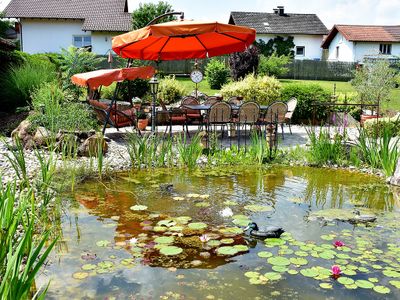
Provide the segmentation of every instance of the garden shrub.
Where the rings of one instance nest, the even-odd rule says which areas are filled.
[[[0,93],[1,109],[11,112],[17,107],[29,105],[31,100],[30,95],[33,90],[45,82],[49,82],[55,79],[56,75],[54,65],[48,61],[36,60],[29,60],[19,66],[12,66],[9,71],[2,75],[0,83]]]
[[[216,58],[213,58],[208,64],[205,70],[205,74],[207,79],[207,81],[212,89],[220,89],[223,85],[227,83],[229,72],[228,68],[225,65],[225,64]]]
[[[0,63],[1,61],[0,68],[0,73],[2,72],[6,72],[10,66],[18,66],[22,64],[27,60],[28,54],[18,51],[6,51],[0,50]]]
[[[253,73],[257,73],[259,62],[259,54],[260,54],[259,50],[256,46],[252,45],[247,50],[243,52],[239,52],[231,54],[229,58],[229,63],[231,71],[231,76],[233,80],[237,81],[241,79],[245,78],[246,75]]]
[[[175,103],[181,99],[185,94],[186,93],[185,89],[180,82],[175,79],[175,76],[168,76],[160,80],[159,87],[159,96],[162,101],[166,104],[170,104]]]
[[[379,118],[377,123],[377,119],[370,119],[365,121],[364,124],[364,128],[366,132],[369,136],[376,137],[378,137],[385,129],[392,137],[400,135],[400,115],[398,115],[391,118]]]
[[[258,74],[261,75],[265,75],[278,77],[287,74],[287,73],[289,69],[286,67],[291,60],[292,59],[288,56],[283,55],[279,56],[275,53],[274,52],[271,56],[267,57],[263,55],[260,56],[260,61],[258,69]]]
[[[293,115],[292,122],[295,123],[305,122],[307,123],[312,120],[313,116],[313,109],[312,105],[314,101],[320,102],[324,102],[329,101],[331,96],[329,92],[317,84],[292,83],[284,86],[281,91],[283,100],[286,101],[293,97],[297,98],[298,101],[296,109]],[[322,121],[326,119],[327,115],[327,111],[326,107],[320,106],[315,109],[315,116],[317,120]]]
[[[54,132],[58,132],[59,130],[70,131],[86,131],[95,129],[97,126],[97,122],[90,107],[87,104],[83,103],[74,102],[72,97],[63,90],[58,82],[55,81],[43,84],[32,93],[32,103],[35,113],[29,116],[33,130],[39,126],[42,126]]]
[[[131,81],[124,81],[117,96],[117,100],[126,101],[130,102],[133,97],[137,97],[141,99],[149,92],[150,88],[148,80],[138,79]],[[107,87],[102,87],[101,92],[101,97],[107,99],[112,99],[114,95],[115,87],[116,89],[116,82]],[[130,84],[131,94],[129,92],[129,86]]]
[[[272,77],[264,76],[260,77],[256,77],[252,74],[247,76],[243,80],[236,82],[232,82],[227,84],[222,87],[221,92],[222,96],[227,99],[234,96],[239,96],[243,97],[247,101],[255,101],[260,104],[269,104],[280,99],[281,93],[281,86],[280,82],[276,79]]]

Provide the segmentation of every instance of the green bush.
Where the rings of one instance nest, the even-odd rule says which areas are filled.
[[[400,135],[400,116],[394,116],[396,117],[388,118],[379,118],[377,123],[377,119],[370,119],[365,121],[364,125],[364,129],[368,135],[368,136],[377,137],[385,130],[393,137],[399,135]]]
[[[170,104],[175,103],[181,99],[185,94],[186,92],[184,88],[181,84],[180,82],[175,79],[175,76],[168,76],[160,80],[159,87],[159,96],[162,101],[166,104]]]
[[[282,90],[282,99],[288,100],[293,97],[297,98],[298,102],[293,117],[292,122],[294,123],[307,122],[312,120],[313,116],[313,109],[312,105],[314,101],[320,102],[324,102],[329,101],[331,96],[330,93],[317,84],[292,83],[284,86]],[[326,119],[327,115],[327,110],[324,106],[316,107],[315,114],[316,119],[322,121]]]
[[[212,89],[220,89],[223,85],[227,83],[229,72],[228,68],[225,65],[225,64],[216,58],[213,58],[208,64],[205,70],[205,74],[207,79],[207,81]]]
[[[260,61],[258,69],[258,74],[263,76],[265,75],[278,77],[287,74],[288,70],[289,70],[286,66],[291,60],[290,56],[287,56],[283,55],[279,56],[275,53],[274,52],[271,56],[267,57],[263,55],[260,56]]]
[[[0,62],[1,60],[0,68],[0,72],[4,72],[8,70],[9,67],[14,66],[18,66],[22,64],[27,60],[28,54],[18,51],[6,51],[0,50]]]
[[[150,88],[148,80],[138,79],[131,81],[124,81],[117,96],[117,99],[123,101],[131,101],[132,97],[137,97],[141,99],[148,93]],[[109,99],[113,99],[116,84],[114,83],[107,87],[102,87],[101,94],[101,98]],[[129,85],[130,87],[130,93],[129,90]]]
[[[256,77],[253,74],[246,76],[243,80],[226,84],[222,87],[221,92],[222,96],[227,99],[234,96],[239,96],[243,97],[247,101],[255,101],[260,104],[269,104],[280,99],[281,93],[281,85],[278,80],[272,77],[264,76],[260,77]]]
[[[86,131],[95,129],[97,126],[97,122],[93,115],[92,111],[88,105],[83,103],[79,103],[72,101],[72,97],[63,90],[57,82],[50,82],[42,85],[32,93],[32,102],[35,112],[29,118],[33,125],[33,129],[42,126],[54,132],[58,132],[59,130],[72,131]]]
[[[17,67],[13,67],[6,73],[2,77],[0,81],[0,98],[2,110],[4,109],[11,112],[17,107],[29,105],[30,101],[30,95],[33,90],[45,82],[49,82],[55,79],[56,75],[54,65],[49,62],[38,60],[30,60]]]

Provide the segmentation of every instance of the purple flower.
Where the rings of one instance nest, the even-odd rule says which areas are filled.
[[[339,240],[335,241],[333,244],[336,248],[345,246],[345,243]]]
[[[340,276],[341,272],[341,270],[339,266],[337,265],[333,265],[331,269],[332,274],[335,278],[336,277]]]

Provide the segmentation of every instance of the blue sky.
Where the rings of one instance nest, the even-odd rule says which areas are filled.
[[[216,20],[224,22],[228,21],[230,11],[255,11],[272,12],[272,9],[278,5],[284,5],[287,12],[300,13],[316,13],[329,29],[334,24],[360,24],[383,25],[400,25],[400,0],[302,0],[217,0],[199,0],[195,1],[185,0],[166,0],[174,6],[172,7],[177,11],[184,11],[186,18],[200,20]],[[137,7],[140,2],[158,2],[158,0],[143,1],[133,0],[128,0],[131,10]],[[3,9],[10,0],[0,0],[0,9]]]

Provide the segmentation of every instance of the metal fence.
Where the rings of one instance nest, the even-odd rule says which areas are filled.
[[[348,81],[354,77],[354,72],[356,68],[356,63],[344,62],[317,61],[311,60],[295,60],[288,65],[289,71],[286,75],[282,76],[282,78],[291,79],[325,80]]]

